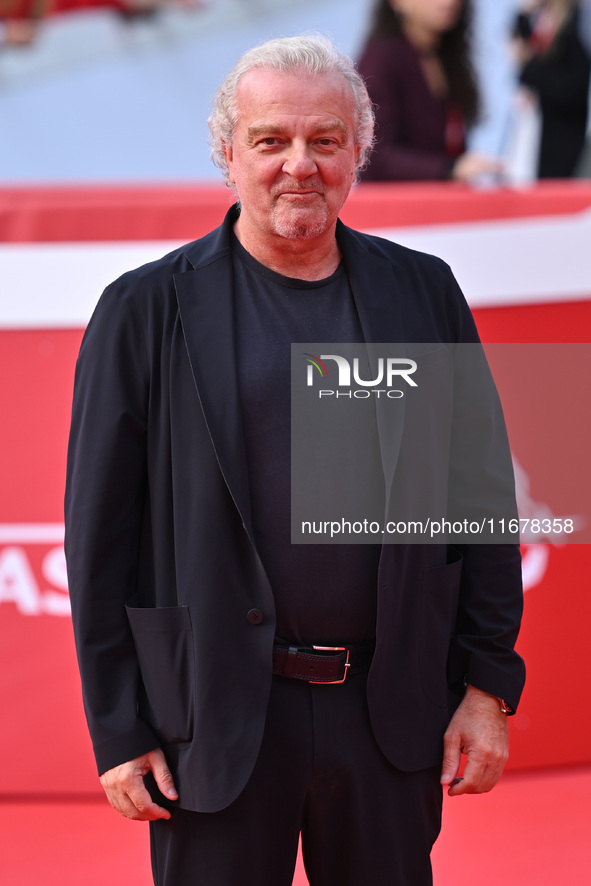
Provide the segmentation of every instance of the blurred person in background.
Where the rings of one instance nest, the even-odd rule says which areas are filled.
[[[575,0],[535,0],[523,7],[516,19],[513,34],[514,51],[521,67],[520,82],[530,93],[530,101],[538,100],[541,116],[541,130],[537,174],[539,178],[567,178],[573,176],[582,154],[587,124],[590,60],[581,40],[579,29],[579,1]]]
[[[579,177],[586,178],[591,178],[591,81],[589,87],[589,95],[586,139],[580,162],[577,169],[576,173]],[[588,55],[591,59],[591,0],[581,0],[579,19],[579,35]]]
[[[371,165],[362,176],[362,180],[427,180],[452,179],[467,181],[483,175],[496,175],[502,172],[502,166],[496,158],[466,151],[466,127],[477,120],[480,108],[479,93],[470,55],[471,2],[461,0],[376,0],[369,37],[358,65],[376,109],[377,139]]]
[[[0,19],[0,48],[7,46],[27,46],[32,43],[36,35],[37,23],[29,19]]]
[[[0,0],[0,49],[6,47],[18,47],[31,45],[36,35],[39,17],[43,14],[43,2],[35,3],[30,0]]]
[[[39,22],[46,17],[100,8],[110,9],[127,21],[155,17],[164,7],[177,5],[189,8],[199,8],[205,5],[208,0],[0,0],[0,46],[29,46],[38,35]]]

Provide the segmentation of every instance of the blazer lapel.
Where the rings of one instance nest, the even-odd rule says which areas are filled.
[[[244,523],[252,538],[249,485],[237,375],[233,302],[233,281],[229,232],[237,214],[232,207],[221,227],[187,249],[187,257],[194,269],[174,275],[175,284],[182,326],[198,396],[223,475]],[[404,329],[400,290],[391,263],[369,251],[363,239],[339,222],[337,228],[337,235],[366,342],[396,344],[396,356],[404,356]],[[387,490],[391,488],[401,442],[404,416],[404,398],[395,401],[376,397],[376,412],[382,462]],[[370,358],[376,371],[377,349],[370,349]]]
[[[337,228],[337,237],[342,253],[366,343],[385,343],[395,345],[396,357],[405,356],[405,336],[400,287],[397,283],[395,271],[390,262],[370,252],[365,242],[339,221]],[[404,422],[405,398],[394,400],[378,397],[375,402],[382,463],[387,491],[391,489],[401,443]],[[377,358],[382,355],[377,348],[369,348],[369,356],[373,371],[377,373]]]
[[[243,434],[236,362],[233,303],[233,279],[230,247],[224,243],[229,217],[216,233],[218,237],[211,242],[222,247],[205,251],[195,245],[188,250],[187,257],[194,264],[200,256],[202,263],[191,270],[175,275],[174,279],[184,337],[196,387],[209,433],[226,483],[252,539],[249,486],[245,446]]]

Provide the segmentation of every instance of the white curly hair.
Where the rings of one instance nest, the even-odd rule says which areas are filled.
[[[287,73],[295,72],[318,76],[336,73],[341,74],[350,85],[357,114],[355,144],[359,149],[358,172],[366,166],[374,139],[374,113],[365,83],[350,58],[342,53],[324,36],[315,34],[273,39],[253,48],[244,54],[227,76],[218,89],[213,102],[213,109],[208,121],[210,132],[211,157],[214,164],[222,170],[227,186],[231,186],[224,147],[231,144],[238,118],[237,101],[237,91],[240,81],[245,74],[257,67]]]

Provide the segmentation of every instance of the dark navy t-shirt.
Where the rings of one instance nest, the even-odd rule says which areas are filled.
[[[290,511],[291,464],[290,459],[290,375],[292,342],[364,342],[347,275],[342,264],[330,277],[314,282],[282,276],[257,262],[233,237],[233,261],[239,383],[248,466],[253,526],[257,545],[273,591],[277,614],[277,637],[298,644],[341,645],[375,637],[376,621],[377,570],[381,546],[376,544],[291,544]],[[368,421],[375,423],[375,411],[372,404]]]

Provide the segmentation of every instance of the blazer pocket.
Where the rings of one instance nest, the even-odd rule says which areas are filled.
[[[136,649],[143,685],[140,694],[139,705],[140,715],[152,728],[164,743],[190,743],[193,737],[194,715],[194,693],[195,675],[192,628],[189,608],[184,606],[165,608],[138,608],[127,604],[127,613]]]
[[[462,565],[462,557],[458,551],[454,551],[454,561],[442,566],[425,569],[423,573],[421,592],[420,633],[420,671],[423,690],[431,702],[443,707],[447,705],[447,662],[455,625]]]

